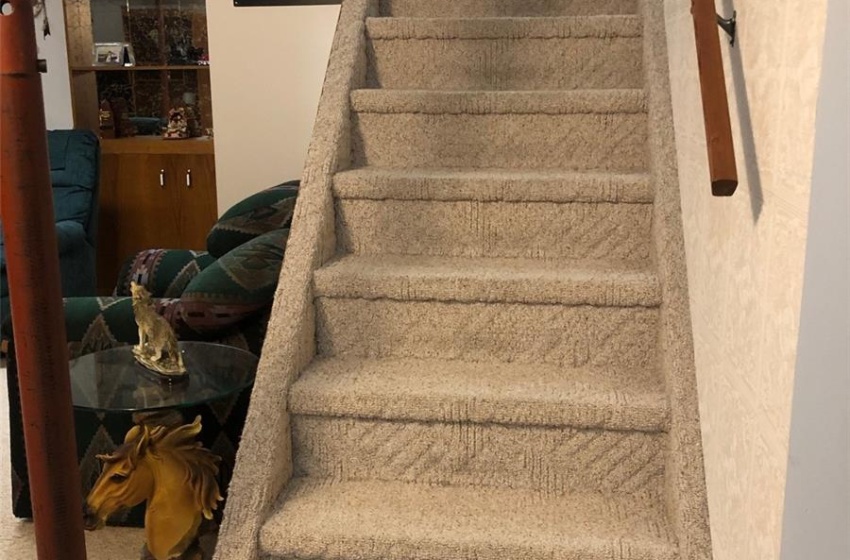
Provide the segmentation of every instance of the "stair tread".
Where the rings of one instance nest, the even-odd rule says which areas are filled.
[[[351,91],[351,103],[353,110],[359,113],[373,113],[390,114],[397,113],[440,114],[533,114],[537,115],[576,114],[646,113],[646,92],[642,89],[566,90],[558,91],[459,91],[359,89]]]
[[[428,559],[453,558],[475,560],[495,560],[505,558],[522,558],[526,560],[674,560],[677,556],[677,547],[658,500],[651,497],[604,496],[597,494],[575,494],[563,498],[547,497],[525,491],[490,488],[436,486],[396,482],[333,482],[307,478],[296,478],[291,481],[287,493],[260,530],[260,545],[264,553],[285,557],[326,559],[355,558],[362,560]]]
[[[539,364],[465,362],[433,359],[365,359],[332,357],[315,359],[290,389],[289,406],[293,414],[336,416],[431,422],[470,422],[664,432],[668,427],[669,408],[660,374],[654,369],[603,367],[574,368]]]
[[[316,296],[417,301],[485,302],[608,306],[658,306],[661,302],[661,289],[656,275],[648,262],[584,260],[550,260],[523,258],[453,257],[410,255],[343,255],[313,273]]]
[[[522,39],[639,37],[642,31],[640,18],[635,15],[594,15],[588,16],[537,17],[434,18],[409,18],[387,17],[370,18],[366,20],[368,37],[373,40],[398,39]]]
[[[594,202],[652,203],[653,195],[649,173],[606,173],[563,170],[461,169],[456,168],[436,169],[399,169],[372,167],[363,167],[337,173],[334,177],[335,196],[346,199],[440,200],[474,200],[485,202]]]
[[[429,0],[425,2],[421,0],[380,0],[380,15],[390,17],[500,17],[509,16],[548,17],[583,15],[634,14],[640,12],[634,0],[501,0]]]

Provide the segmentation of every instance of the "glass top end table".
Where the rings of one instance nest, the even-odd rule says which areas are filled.
[[[136,361],[130,345],[106,350],[81,356],[70,361],[70,374],[73,404],[75,408],[99,412],[120,412],[143,413],[186,408],[225,398],[250,386],[254,380],[258,358],[249,352],[235,347],[205,342],[180,342],[179,345],[188,374],[188,379],[171,384],[159,375],[150,371]]]

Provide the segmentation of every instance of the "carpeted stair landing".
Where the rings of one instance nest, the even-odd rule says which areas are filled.
[[[291,478],[259,532],[259,557],[272,559],[665,560],[682,559],[665,488],[670,463],[671,397],[660,369],[659,331],[664,297],[653,250],[654,187],[650,165],[642,17],[634,0],[381,0],[379,17],[366,18],[365,87],[349,92],[351,168],[334,174],[332,187],[337,255],[312,274],[316,355],[287,392],[292,448]]]

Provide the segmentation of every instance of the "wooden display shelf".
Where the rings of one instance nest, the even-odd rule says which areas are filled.
[[[214,154],[214,140],[210,137],[204,137],[185,139],[167,139],[157,136],[137,136],[128,138],[106,139],[101,139],[101,153],[106,154],[183,154],[210,155]]]
[[[108,65],[92,65],[88,66],[72,66],[70,70],[76,73],[102,71],[181,71],[202,70],[209,70],[210,65],[138,65],[130,66]]]

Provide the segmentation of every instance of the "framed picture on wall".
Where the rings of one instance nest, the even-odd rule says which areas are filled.
[[[135,66],[135,58],[132,46],[128,43],[114,42],[112,43],[95,43],[93,47],[93,65],[98,66]]]

